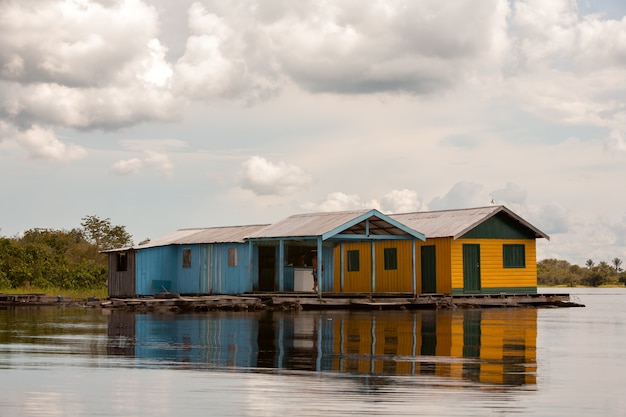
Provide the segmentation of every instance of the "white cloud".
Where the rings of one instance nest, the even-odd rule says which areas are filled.
[[[508,182],[505,188],[496,190],[491,193],[491,195],[493,198],[494,204],[503,205],[513,205],[511,204],[519,205],[523,204],[526,200],[527,192],[516,184]]]
[[[428,205],[429,210],[457,209],[462,208],[486,206],[489,202],[483,192],[484,186],[476,183],[463,181],[455,184],[445,196],[434,198]]]
[[[528,211],[536,222],[535,226],[539,228],[546,233],[550,235],[555,234],[567,233],[570,228],[570,213],[562,207],[556,204],[546,204],[542,206]]]
[[[612,131],[609,137],[606,142],[606,147],[609,152],[626,152],[626,141],[623,136],[621,132],[617,131]]]
[[[606,19],[597,14],[581,16],[575,0],[563,0],[547,2],[536,0],[517,0],[514,5],[511,23],[510,38],[513,45],[509,65],[505,67],[505,83],[508,87],[508,96],[523,109],[543,119],[571,124],[587,124],[623,129],[626,118],[624,98],[625,88],[621,81],[626,77],[626,18],[619,20]]]
[[[14,132],[14,137],[18,144],[27,151],[30,157],[34,159],[45,159],[57,162],[67,162],[84,158],[88,153],[83,147],[73,144],[67,144],[58,139],[52,130],[42,128],[38,126],[35,126],[30,129],[23,131],[18,131]]]
[[[119,175],[123,175],[138,174],[142,168],[143,168],[144,164],[142,160],[138,158],[132,158],[127,160],[121,160],[117,162],[113,165],[113,171]]]
[[[158,39],[153,39],[148,42],[147,46],[149,51],[149,56],[143,59],[141,63],[144,71],[137,76],[144,80],[144,81],[157,87],[167,87],[173,73],[171,66],[165,61],[165,54],[168,49],[161,45]]]
[[[258,195],[287,195],[299,190],[311,183],[312,179],[309,173],[300,167],[282,162],[274,163],[259,156],[254,156],[243,162],[240,177],[241,186],[245,189],[247,189]]]
[[[172,120],[180,115],[180,104],[167,88],[173,71],[165,60],[165,49],[156,37],[158,33],[158,16],[154,8],[141,1],[134,0],[106,3],[94,1],[67,1],[47,2],[0,2],[0,13],[4,18],[0,30],[0,116],[24,129],[36,123],[42,126],[62,126],[82,129],[99,128],[109,129],[131,125],[148,120]]]
[[[70,86],[90,86],[106,84],[117,79],[124,68],[135,60],[136,56],[145,53],[148,42],[158,33],[158,17],[154,8],[141,1],[127,0],[105,4],[95,1],[64,1],[19,2],[0,2],[0,12],[4,17],[0,32],[0,63],[23,61],[24,71],[14,71],[12,75],[18,79],[32,83],[54,83]]]
[[[259,22],[248,22],[250,26],[239,26],[236,20],[230,20],[209,11],[200,2],[194,2],[188,10],[188,19],[191,36],[187,39],[185,53],[176,63],[174,91],[191,99],[202,101],[210,101],[220,98],[242,98],[249,103],[274,95],[278,87],[276,81],[262,75],[266,70],[266,62],[270,60],[268,51],[256,47],[257,38],[263,34],[258,26]],[[266,56],[267,59],[256,60],[255,54]]]
[[[381,198],[380,207],[384,213],[402,213],[419,211],[422,205],[416,191],[405,189],[400,190],[393,190],[385,195]]]
[[[160,171],[163,176],[169,179],[171,179],[173,175],[174,165],[167,154],[160,152],[148,150],[144,152],[143,158],[134,158],[117,161],[112,168],[113,172],[119,175],[130,175],[139,174],[144,167],[150,167]]]
[[[170,160],[168,155],[164,153],[153,151],[146,151],[145,154],[144,163],[148,166],[153,167],[161,172],[166,178],[171,178],[173,174],[174,164]]]
[[[359,196],[355,194],[346,194],[342,192],[333,192],[327,195],[326,200],[318,204],[312,204],[310,203],[306,206],[308,210],[316,211],[329,212],[352,210],[367,208],[366,205],[362,203]],[[368,208],[377,208],[375,207],[367,207]]]
[[[356,1],[342,1],[331,4],[312,2],[303,8],[285,6],[281,14],[266,25],[265,32],[270,39],[275,58],[284,72],[302,87],[311,91],[335,92],[352,94],[391,91],[415,93],[429,93],[447,88],[464,78],[499,51],[501,45],[495,40],[505,38],[500,34],[505,28],[504,21],[508,9],[506,2],[494,1],[477,2],[467,1],[456,2],[454,7],[438,1],[407,2],[395,1],[373,3],[366,7]],[[475,25],[476,20],[481,22],[480,26]]]
[[[376,199],[372,199],[364,202],[359,194],[347,194],[339,191],[330,193],[326,196],[325,200],[319,203],[308,202],[301,207],[310,211],[321,211],[325,212],[364,209],[377,209],[387,214],[418,211],[421,205],[416,192],[407,189],[401,190],[393,190],[383,196],[380,200]]]

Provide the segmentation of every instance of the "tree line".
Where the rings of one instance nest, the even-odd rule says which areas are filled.
[[[603,285],[626,285],[626,273],[622,267],[622,262],[620,258],[615,258],[610,262],[602,261],[597,264],[591,259],[587,260],[584,267],[577,265],[573,265],[564,260],[550,259],[546,259],[537,263],[538,286],[582,286],[597,287]]]
[[[33,287],[40,288],[59,288],[71,290],[105,288],[107,280],[107,256],[100,251],[121,247],[131,246],[133,243],[131,235],[127,233],[124,226],[112,225],[110,218],[102,219],[94,215],[82,217],[81,226],[70,230],[60,230],[40,228],[34,228],[13,237],[0,237],[0,289]]]

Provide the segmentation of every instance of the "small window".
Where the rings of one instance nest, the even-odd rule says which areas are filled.
[[[127,271],[127,253],[125,252],[121,252],[117,254],[117,270],[118,272],[122,272]]]
[[[359,254],[359,250],[348,250],[347,252],[348,268],[348,272],[356,272],[360,270]]]
[[[385,248],[384,251],[384,269],[387,270],[396,270],[398,269],[397,262],[397,248]]]
[[[237,265],[237,248],[229,248],[228,251],[228,266],[231,267],[236,267]]]
[[[183,253],[182,264],[183,268],[190,268],[191,266],[192,260],[192,256],[191,249],[183,249]]]
[[[525,244],[503,244],[503,268],[526,268],[525,261],[526,263],[525,254]]]

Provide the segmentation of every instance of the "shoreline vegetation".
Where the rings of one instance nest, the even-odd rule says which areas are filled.
[[[42,294],[49,297],[62,297],[63,299],[77,302],[92,299],[96,299],[103,300],[108,298],[108,292],[106,288],[80,289],[67,289],[56,287],[50,287],[42,288],[27,286],[29,287],[5,288],[0,288],[0,294],[9,294],[13,295],[28,294]]]
[[[0,237],[0,293],[45,293],[51,296],[61,296],[73,299],[80,299],[92,297],[104,298],[108,296],[107,287],[108,268],[107,255],[101,252],[105,250],[133,245],[132,236],[127,233],[124,226],[113,225],[109,219],[101,219],[93,214],[82,218],[81,226],[70,230],[60,230],[40,228],[34,228],[12,237]]]
[[[34,228],[12,237],[0,237],[0,294],[44,294],[78,301],[91,298],[106,299],[108,295],[107,287],[108,267],[107,256],[101,251],[134,245],[132,236],[126,232],[125,226],[113,225],[110,219],[101,219],[94,215],[81,218],[81,226],[70,230],[62,230]],[[583,266],[571,264],[566,260],[546,259],[537,262],[538,287],[568,288],[579,287],[623,287],[626,283],[626,273],[619,258],[613,258],[610,263],[603,260],[597,264],[589,258]]]

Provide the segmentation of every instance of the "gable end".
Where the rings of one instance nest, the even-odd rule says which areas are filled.
[[[458,238],[470,238],[474,239],[478,238],[491,239],[535,239],[536,236],[534,231],[516,221],[506,214],[501,212],[500,212],[478,225]]]

